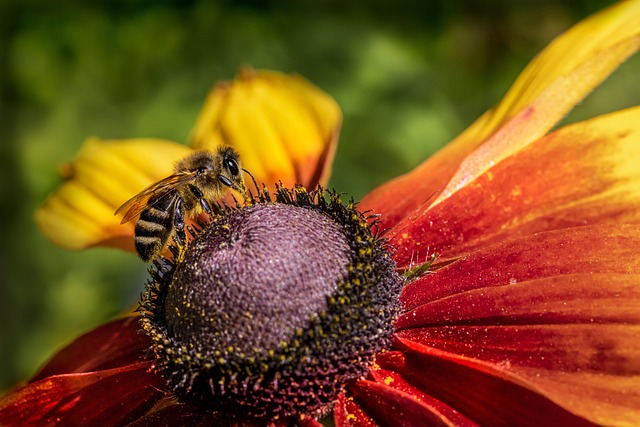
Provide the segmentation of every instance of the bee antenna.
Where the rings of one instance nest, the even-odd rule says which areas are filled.
[[[255,178],[248,170],[243,168],[242,170],[251,177],[253,183],[255,188],[256,188],[256,191],[259,195],[260,191],[257,182]]]

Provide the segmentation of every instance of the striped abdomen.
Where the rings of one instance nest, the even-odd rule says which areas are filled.
[[[165,194],[149,199],[148,206],[141,213],[135,227],[135,234],[134,241],[136,249],[140,257],[145,261],[149,261],[161,252],[165,245],[173,230],[173,221],[176,198],[180,196],[176,193]]]

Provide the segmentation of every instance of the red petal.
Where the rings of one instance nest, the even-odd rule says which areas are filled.
[[[390,242],[397,250],[394,257],[399,266],[405,267],[414,262],[423,262],[431,253],[438,252],[445,258],[459,257],[475,249],[510,237],[521,236],[543,231],[582,225],[629,223],[640,221],[640,170],[636,165],[640,143],[640,107],[566,127],[541,139],[495,165],[447,197],[441,196],[433,204],[428,203],[397,224],[388,235]]]
[[[139,362],[146,353],[151,344],[148,337],[142,333],[137,316],[121,318],[101,326],[81,336],[59,352],[41,370],[31,381],[36,381],[50,376],[62,374],[86,372],[111,369]]]
[[[439,304],[438,300],[477,289],[479,299],[486,288],[516,285],[525,281],[571,275],[593,275],[597,274],[616,275],[629,275],[640,272],[640,228],[635,225],[614,226],[595,226],[577,227],[540,233],[523,238],[506,241],[475,252],[441,269],[426,275],[406,286],[402,296],[404,310],[409,310],[423,304]],[[456,316],[469,308],[453,306],[447,302],[449,314],[439,313],[441,323],[446,323],[451,316]],[[413,321],[408,316],[415,316],[411,313],[403,316],[398,323],[399,328],[421,325]],[[593,285],[593,290],[607,291],[607,287]],[[569,294],[567,298],[588,297],[583,294]],[[481,313],[485,313],[487,305],[474,307]],[[627,307],[622,298],[618,297],[619,308]],[[514,288],[513,295],[518,296],[519,288]],[[615,288],[611,292],[612,298],[619,290]],[[583,304],[580,309],[594,309]],[[489,298],[486,303],[494,305]],[[500,310],[510,308],[505,305]],[[565,291],[571,293],[571,287]]]
[[[595,327],[606,325],[616,325],[627,326],[640,324],[640,275],[600,274],[585,273],[529,280],[509,285],[485,286],[478,290],[473,290],[423,304],[402,315],[396,324],[398,329],[421,327],[435,328],[444,327],[476,327],[542,325],[576,325],[584,324]]]
[[[636,225],[579,227],[553,231],[497,244],[476,252],[408,285],[403,295],[406,310],[397,321],[398,336],[437,349],[493,364],[493,369],[517,378],[528,387],[569,410],[595,422],[609,425],[624,424],[640,418],[640,276],[640,230]]]
[[[282,419],[269,423],[267,427],[323,427],[323,424],[311,417],[306,415],[302,415],[298,418],[291,419]],[[233,427],[262,427],[264,424],[264,422],[255,420],[257,421],[243,421],[239,423],[233,425]]]
[[[412,396],[432,409],[433,413],[439,417],[437,423],[462,427],[476,427],[479,425],[463,415],[455,409],[427,394],[422,390],[416,388],[410,385],[401,375],[396,372],[378,368],[371,371],[371,375],[378,383],[382,383],[408,394]],[[396,357],[403,357],[398,352],[396,355],[390,354],[385,357],[391,358]]]
[[[323,427],[323,424],[310,417],[306,416],[296,420],[296,423],[290,425],[298,425],[301,427]]]
[[[334,406],[334,420],[337,427],[378,427],[377,423],[354,401],[353,397],[346,397],[344,393],[341,393],[338,397],[337,401]]]
[[[363,409],[381,425],[393,425],[422,427],[426,425],[435,427],[440,426],[454,426],[432,407],[415,398],[414,396],[381,383],[362,380],[356,383],[351,389]]]
[[[196,411],[189,405],[172,402],[168,402],[167,404],[163,404],[160,409],[151,411],[127,426],[130,427],[166,426],[180,426],[184,427],[188,426],[199,427],[212,426],[214,422],[213,418],[208,414]]]
[[[150,361],[121,368],[89,373],[60,375],[47,378],[31,383],[5,396],[0,402],[0,425],[90,425],[111,426],[122,425],[135,420],[151,409],[164,394],[162,390],[164,383],[161,377],[149,373]]]
[[[169,397],[158,403],[155,408],[145,415],[127,426],[129,427],[168,426],[195,427],[216,426],[245,427],[261,427],[266,425],[269,427],[286,427],[290,426],[303,427],[322,427],[322,424],[311,417],[307,416],[301,416],[297,419],[293,420],[288,419],[280,420],[266,424],[264,421],[252,420],[246,420],[231,422],[218,418],[210,412],[203,411],[199,411],[191,406],[181,403],[177,403],[174,397]]]
[[[402,354],[395,352],[384,354],[377,360],[381,367],[396,372],[412,386],[444,402],[457,410],[464,416],[481,425],[494,426],[592,426],[592,424],[558,406],[550,400],[530,390],[514,378],[510,378],[488,365],[483,365],[403,340],[402,343],[407,347]]]

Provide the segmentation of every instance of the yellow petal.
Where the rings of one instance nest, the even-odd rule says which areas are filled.
[[[547,135],[514,155],[496,164],[486,172],[442,203],[434,206],[425,205],[397,224],[387,235],[390,244],[397,249],[393,258],[400,267],[408,265],[415,259],[428,259],[435,251],[440,254],[439,259],[457,258],[503,240],[565,228],[592,225],[630,224],[640,222],[640,115],[640,106],[564,127]],[[584,251],[580,247],[561,248],[568,257],[573,250]]]
[[[543,136],[578,103],[640,47],[640,1],[634,0],[620,3],[588,18],[560,36],[532,61],[519,77],[500,104],[480,117],[474,124],[444,148],[411,172],[379,187],[366,196],[361,205],[362,209],[373,209],[384,214],[381,225],[385,228],[391,227],[424,203],[438,204],[496,163]],[[391,196],[397,201],[393,206],[381,208]],[[435,201],[431,196],[439,191],[441,195]]]
[[[289,186],[298,183],[311,187],[327,183],[341,125],[341,112],[335,101],[325,93],[299,76],[290,76],[276,72],[243,70],[233,82],[217,84],[209,95],[193,130],[191,143],[194,148],[214,149],[221,144],[231,145],[240,153],[244,167],[254,175],[258,182],[263,182],[271,186],[278,180]]]
[[[74,163],[66,167],[66,180],[58,190],[50,196],[35,214],[36,222],[47,237],[60,246],[71,249],[79,249],[99,244],[132,249],[133,224],[120,225],[121,217],[114,216],[115,210],[124,202],[150,184],[172,174],[173,162],[193,151],[189,148],[169,141],[154,139],[136,139],[113,141],[105,141],[95,138],[86,140]]]
[[[543,136],[576,105],[620,65],[640,48],[640,0],[621,3],[603,11],[582,22],[557,39],[534,60],[521,74],[500,104],[493,110],[488,112],[480,125],[473,125],[469,132],[478,132],[473,138],[479,141],[493,133],[485,143],[462,162],[457,173],[434,203],[438,203],[485,171],[494,164],[518,151],[528,144]]]
[[[489,111],[465,132],[476,141],[484,140],[509,119],[513,117],[531,104],[553,84],[565,90],[553,100],[549,100],[544,106],[550,109],[549,113],[555,118],[554,124],[595,88],[620,64],[638,49],[638,36],[640,32],[640,2],[635,0],[620,3],[591,16],[558,37],[525,68],[497,107]]]

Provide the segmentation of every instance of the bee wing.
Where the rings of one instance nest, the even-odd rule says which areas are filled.
[[[143,210],[149,206],[149,200],[155,196],[160,196],[152,203],[155,204],[165,196],[173,192],[181,186],[192,181],[196,176],[191,173],[179,173],[167,177],[149,186],[128,200],[115,211],[114,216],[125,211],[121,224],[128,222],[140,214]]]

